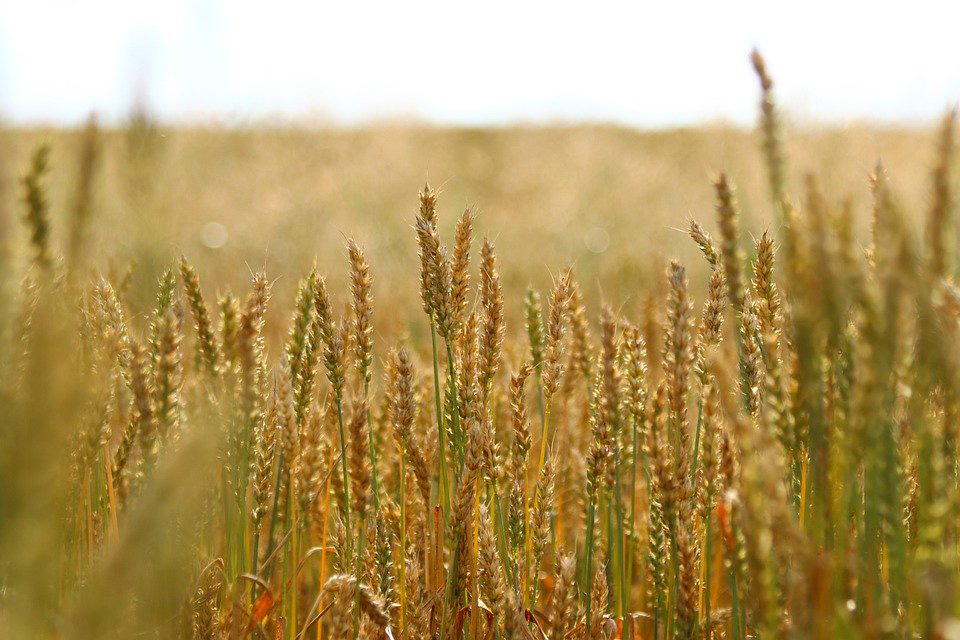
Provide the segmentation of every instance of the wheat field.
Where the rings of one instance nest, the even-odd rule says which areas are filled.
[[[294,127],[166,128],[140,116],[122,128],[0,131],[0,636],[15,638],[378,639],[957,638],[960,564],[960,352],[954,110],[936,128],[800,126],[782,115],[761,57],[754,55],[761,89],[757,132],[725,127],[653,132],[598,126],[453,130],[401,124],[354,130]]]

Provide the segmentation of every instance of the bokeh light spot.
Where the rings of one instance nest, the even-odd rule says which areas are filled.
[[[216,222],[211,222],[204,225],[201,231],[201,240],[204,246],[213,249],[218,249],[223,247],[226,243],[228,239],[228,233],[226,228],[223,224]]]
[[[609,246],[610,240],[609,233],[603,227],[592,227],[584,234],[584,243],[587,249],[592,252],[598,254],[604,253]]]

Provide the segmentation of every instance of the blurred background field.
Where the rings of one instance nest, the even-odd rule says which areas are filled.
[[[956,638],[960,623],[960,319],[957,131],[960,64],[953,45],[960,4],[920,0],[906,8],[813,0],[800,7],[754,0],[730,3],[524,2],[388,2],[32,0],[0,4],[0,638],[130,638],[380,640],[713,640],[717,638]],[[472,229],[457,222],[466,208],[477,213]]]
[[[477,230],[496,240],[510,319],[520,313],[523,290],[530,284],[546,292],[553,274],[573,263],[589,302],[615,301],[630,312],[652,273],[660,277],[664,258],[678,257],[691,269],[692,281],[702,287],[708,278],[695,246],[681,231],[692,216],[715,232],[711,178],[722,167],[737,184],[747,234],[760,235],[771,219],[757,133],[732,125],[655,131],[609,126],[454,128],[386,124],[361,128],[258,127],[240,128],[168,128],[140,119],[132,126],[99,131],[87,250],[91,268],[129,282],[129,298],[138,313],[150,309],[160,270],[182,253],[195,262],[208,295],[245,290],[251,271],[262,266],[277,280],[275,309],[288,309],[299,277],[315,263],[337,291],[346,291],[345,241],[352,236],[365,247],[375,276],[376,326],[379,332],[404,331],[419,319],[418,260],[412,227],[419,188],[427,181],[440,190],[440,230],[448,239],[465,206],[478,211]],[[792,126],[786,144],[796,193],[806,171],[815,170],[825,193],[836,201],[850,199],[864,239],[870,214],[869,172],[881,157],[902,202],[926,203],[935,145],[933,128],[855,125],[844,127]],[[25,247],[18,179],[26,167],[31,149],[41,141],[51,144],[50,199],[54,243],[62,243],[75,199],[84,134],[82,129],[7,129],[0,132],[3,220],[11,247]],[[267,326],[282,327],[286,319],[277,318]]]

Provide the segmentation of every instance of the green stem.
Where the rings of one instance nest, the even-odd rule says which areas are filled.
[[[359,581],[362,574],[362,566],[366,536],[365,533],[366,525],[366,521],[365,517],[361,517],[359,531],[358,529],[357,552],[355,555],[355,576],[358,582],[358,586],[355,599],[353,615],[353,640],[357,640],[359,636],[360,620],[360,596]]]
[[[537,578],[541,567],[541,562],[539,558],[535,563],[532,582],[532,585],[530,610],[535,612],[538,592],[538,582]]]
[[[445,590],[447,596],[444,603],[442,615],[441,631],[440,638],[447,638],[447,624],[450,617],[450,611],[456,612],[457,608],[455,600],[456,577],[459,570],[459,544],[454,544],[451,559],[450,568],[447,574],[447,582]]]
[[[671,548],[671,563],[673,572],[672,591],[669,601],[666,623],[667,627],[666,637],[670,638],[677,605],[677,600],[679,592],[679,555],[676,535],[678,530],[677,523],[677,518],[675,514],[671,516],[670,530]]]
[[[279,503],[279,495],[282,490],[282,484],[284,461],[284,456],[282,450],[278,457],[278,461],[275,487],[271,512],[269,528],[268,527],[267,549],[268,553],[272,552],[274,541],[275,528]]]
[[[704,621],[705,640],[711,640],[712,627],[711,620],[711,588],[712,566],[712,509],[706,514],[705,523],[706,529],[705,552],[703,560],[706,564],[705,573],[705,584],[704,588],[705,596],[704,604],[705,612]],[[707,491],[709,497],[712,492],[712,482],[709,482]]]
[[[455,487],[458,483],[464,462],[464,453],[462,449],[463,439],[462,426],[460,423],[458,393],[458,387],[454,365],[452,348],[449,340],[445,340],[446,351],[447,355],[448,373],[450,388],[450,394],[453,404],[451,412],[452,430],[452,435],[454,442],[454,452],[456,457],[455,480]]]
[[[259,559],[259,549],[260,527],[257,527],[254,532],[253,541],[253,546],[251,550],[251,554],[250,575],[257,575],[257,566]],[[256,582],[251,581],[250,596],[250,605],[256,599]]]
[[[338,393],[336,398],[341,454],[341,465],[343,489],[345,498],[346,505],[343,516],[346,539],[346,558],[345,566],[349,566],[352,555],[352,536],[351,531],[349,478],[347,464],[346,440],[343,422],[342,401],[342,396]]]
[[[431,335],[433,362],[435,399],[439,441],[439,450],[438,455],[440,467],[440,487],[443,521],[445,528],[450,508],[450,495],[447,462],[447,451],[440,386],[436,332],[435,323],[431,319]]]
[[[495,490],[494,495],[494,503],[496,512],[498,537],[498,549],[502,564],[505,569],[506,577],[510,582],[515,591],[519,591],[519,577],[516,568],[516,564],[513,560],[512,549],[509,536],[507,518],[504,511],[499,494]]]
[[[400,631],[401,637],[405,637],[406,611],[406,499],[405,481],[406,471],[406,448],[404,445],[401,451],[400,470],[400,494],[399,498],[400,510],[400,555],[399,570],[400,616]]]
[[[614,448],[615,464],[615,473],[614,486],[611,494],[611,518],[616,518],[616,524],[615,531],[616,535],[615,556],[617,563],[614,573],[615,579],[619,587],[619,597],[617,601],[618,617],[622,620],[627,610],[627,591],[624,555],[624,515],[621,491],[621,479],[622,465],[620,457],[620,449],[619,444]],[[613,527],[610,534],[614,533]]]
[[[736,572],[736,558],[728,558],[731,601],[731,624],[733,637],[739,640],[743,639],[743,634],[741,626],[739,597],[738,592],[738,582]],[[736,553],[734,544],[729,551],[731,553]]]
[[[590,499],[588,510],[587,530],[585,551],[586,555],[586,569],[584,590],[585,594],[585,623],[586,633],[589,634],[591,627],[592,590],[593,582],[593,562],[595,509],[596,497],[594,494]]]
[[[496,538],[497,548],[501,561],[502,567],[509,567],[513,564],[510,560],[508,539],[507,522],[502,510],[498,487],[496,482],[493,482],[488,485],[488,500],[492,505],[491,513],[494,520],[494,527]],[[495,396],[490,398],[489,389],[485,391],[485,404],[489,398],[490,406],[490,414],[496,421]],[[513,574],[509,570],[507,574]],[[493,428],[496,430],[496,423]],[[515,586],[515,576],[513,576]]]
[[[366,380],[366,375],[365,373],[364,390],[364,399],[366,407],[368,431],[369,453],[371,468],[371,477],[374,505],[379,511],[380,501],[380,496],[376,441],[374,437],[374,431],[371,419],[371,412],[369,402],[369,381]]]
[[[629,586],[633,584],[633,562],[635,547],[633,543],[633,534],[635,530],[637,469],[638,455],[638,429],[637,420],[632,420],[632,453],[631,470],[630,509],[629,531],[631,535],[631,541],[627,548],[626,570],[627,574],[626,582],[627,586],[624,602],[624,609],[629,612],[630,608],[630,591]],[[627,625],[627,640],[632,640],[633,630],[633,625]]]
[[[221,490],[223,494],[224,537],[225,544],[232,547],[232,526],[230,514],[230,507],[229,490],[227,474],[227,470],[225,468],[221,474]],[[232,549],[228,549],[226,554],[226,566],[225,570],[230,579],[234,577],[233,557]]]
[[[701,397],[698,401],[698,408],[693,455],[691,470],[691,482],[693,483],[697,473],[699,458],[699,452],[702,427],[703,407],[703,403],[702,392]]]
[[[613,609],[618,619],[621,615],[621,585],[618,555],[619,551],[614,519],[616,508],[614,502],[614,497],[612,494],[610,501],[600,510],[605,511],[607,527],[608,552],[608,565],[610,568],[609,578],[611,583],[611,592]]]
[[[541,446],[539,460],[535,476],[535,485],[533,499],[533,504],[536,505],[539,499],[540,485],[540,478],[546,458],[547,444],[549,436],[550,408],[547,402],[542,418],[542,423]],[[524,527],[525,535],[524,565],[525,577],[529,578],[530,563],[532,559],[532,532],[525,517]],[[525,490],[525,504],[524,508],[525,512],[529,512],[529,489]],[[533,575],[534,583],[536,580],[536,574]]]
[[[293,484],[291,480],[288,484],[287,513],[288,526],[291,532],[291,543],[289,549],[288,564],[290,594],[286,599],[289,604],[288,633],[290,637],[295,637],[297,622],[297,603],[298,599],[297,568],[299,553],[300,538],[298,534],[298,528],[294,514],[296,497],[293,490]]]

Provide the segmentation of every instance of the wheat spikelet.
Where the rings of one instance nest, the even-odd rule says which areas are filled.
[[[430,486],[431,476],[425,456],[418,438],[413,429],[418,413],[418,402],[416,396],[416,385],[413,366],[410,355],[405,349],[401,348],[394,351],[388,386],[388,399],[391,419],[398,445],[406,454],[413,471],[425,506],[430,505]]]
[[[525,299],[525,311],[526,325],[533,367],[538,376],[542,376],[542,365],[544,357],[544,351],[545,339],[540,297],[539,293],[529,287]]]
[[[365,389],[371,378],[370,366],[373,358],[372,331],[372,297],[371,293],[372,281],[365,255],[355,241],[351,240],[348,245],[351,274],[353,341],[360,378]]]
[[[653,404],[647,448],[652,468],[653,490],[658,500],[664,516],[664,522],[669,523],[673,520],[676,506],[676,492],[674,488],[674,469],[668,436],[669,403],[667,385],[662,381],[658,386]]]
[[[369,426],[367,418],[368,413],[366,401],[362,397],[355,398],[349,423],[349,439],[348,460],[351,483],[352,509],[360,516],[361,522],[366,516],[370,500],[371,472],[369,453]]]
[[[713,239],[702,227],[697,221],[691,218],[689,221],[689,229],[688,233],[701,250],[708,263],[715,269],[720,265],[720,258],[715,247]]]
[[[480,384],[484,397],[488,396],[500,363],[501,351],[505,330],[505,320],[503,314],[503,295],[493,245],[488,238],[484,238],[481,250],[480,272],[481,276],[481,303],[483,310],[483,324],[480,341]]]
[[[595,499],[601,489],[609,486],[613,471],[612,465],[613,449],[615,441],[608,422],[603,418],[601,405],[602,387],[602,377],[596,373],[592,382],[593,390],[591,397],[589,411],[590,433],[591,434],[587,459],[587,493],[590,500]]]
[[[466,309],[469,290],[469,270],[474,214],[468,207],[458,221],[456,228],[451,265],[451,297],[452,325],[457,330],[462,326]]]
[[[284,360],[283,364],[275,374],[275,388],[277,392],[277,400],[276,427],[280,440],[280,450],[282,457],[282,476],[280,484],[277,488],[278,494],[278,513],[287,513],[291,506],[290,499],[296,497],[298,490],[296,483],[299,472],[301,445],[294,404],[293,382],[289,370],[290,365]]]
[[[276,447],[278,416],[278,396],[276,387],[274,387],[266,413],[257,423],[254,436],[254,454],[251,471],[251,481],[253,500],[252,517],[255,531],[259,532],[262,525],[263,518],[266,514],[273,494],[271,482],[276,455]]]
[[[720,454],[719,448],[722,429],[718,391],[717,385],[708,383],[702,391],[703,399],[703,429],[701,437],[701,457],[702,463],[698,470],[698,489],[697,493],[701,520],[705,522],[709,520],[719,480]]]
[[[557,463],[553,456],[548,456],[537,480],[536,500],[533,509],[531,521],[531,528],[533,539],[533,566],[535,570],[540,567],[550,540],[550,529],[555,500],[555,471]],[[534,573],[533,580],[536,584],[539,576]]]
[[[774,258],[774,249],[773,240],[766,230],[756,242],[756,259],[754,263],[754,270],[753,289],[759,300],[758,318],[762,334],[778,332],[780,325],[780,298],[778,290],[773,280]]]
[[[318,276],[314,270],[307,278],[301,279],[298,288],[295,307],[284,349],[289,368],[291,384],[294,394],[301,387],[300,382],[304,374],[311,350],[310,333],[314,315],[314,302],[318,285]]]
[[[785,191],[785,166],[784,153],[782,147],[779,116],[773,97],[773,82],[767,70],[765,60],[756,48],[751,52],[751,62],[760,82],[762,94],[760,105],[760,127],[762,135],[762,144],[772,202],[777,206],[782,202]]]
[[[551,638],[555,640],[562,640],[576,625],[579,618],[577,596],[576,573],[576,558],[572,555],[562,555],[557,565],[555,581],[556,585],[552,600],[550,617],[551,625]]]
[[[130,338],[126,320],[126,315],[117,293],[113,286],[105,279],[100,279],[94,291],[97,307],[97,312],[101,326],[112,335],[114,343],[113,347],[117,357],[117,362],[124,376],[129,380],[130,372]],[[27,299],[33,298],[31,294]]]
[[[485,426],[475,419],[471,419],[467,424],[467,447],[464,459],[464,465],[452,504],[448,535],[454,547],[454,562],[452,566],[453,577],[451,594],[453,602],[459,602],[459,595],[469,591],[470,573],[468,569],[470,565],[474,501],[480,478],[480,469],[483,458],[483,441],[482,430]]]
[[[158,427],[154,410],[154,389],[150,374],[147,352],[141,343],[134,341],[131,345],[131,385],[138,423],[138,437],[141,453],[148,468],[152,468],[156,462],[158,442]]]
[[[692,325],[692,305],[687,292],[687,283],[685,270],[678,262],[672,261],[668,273],[669,287],[665,357],[664,368],[668,385],[668,392],[672,426],[678,435],[678,446],[675,451],[677,481],[682,485],[689,482],[689,459],[692,447],[692,441],[687,413],[687,406],[689,391],[689,376],[693,362]],[[680,499],[686,499],[689,494],[685,494]]]
[[[526,534],[527,509],[529,497],[527,481],[528,456],[532,443],[527,414],[527,401],[524,387],[527,379],[532,372],[532,366],[526,362],[511,377],[509,394],[511,413],[511,423],[513,435],[510,459],[510,477],[511,481],[509,529],[512,543],[515,548],[522,544]]]
[[[335,398],[338,403],[342,401],[346,372],[346,356],[348,337],[345,324],[339,328],[333,320],[331,305],[324,279],[318,277],[314,300],[314,307],[320,339],[323,345],[323,359],[328,379],[333,390]]]
[[[624,332],[622,347],[626,356],[624,372],[626,407],[630,419],[637,430],[639,443],[646,439],[646,419],[648,399],[647,378],[647,353],[641,332],[637,327],[628,326]]]
[[[114,489],[121,507],[125,502],[129,492],[131,471],[129,462],[134,448],[139,430],[138,415],[133,413],[127,417],[126,423],[112,461],[111,475],[114,482]]]
[[[571,343],[569,360],[570,364],[569,370],[579,372],[585,381],[589,382],[591,375],[591,361],[593,357],[593,348],[591,342],[589,323],[587,319],[587,314],[580,288],[575,280],[571,279],[570,296],[570,307]]]
[[[211,569],[216,568],[222,571],[222,561],[218,561],[204,572],[201,576],[197,587],[191,598],[190,607],[190,637],[197,640],[215,637],[219,633],[218,602],[222,585],[222,579],[218,572]]]
[[[157,357],[154,376],[155,382],[154,401],[161,439],[165,439],[169,434],[177,432],[180,422],[180,395],[183,373],[180,350],[180,323],[172,309],[167,309],[159,325],[158,334]]]
[[[621,437],[621,404],[623,381],[622,374],[617,359],[618,350],[617,331],[617,321],[613,311],[609,306],[604,306],[600,318],[601,338],[601,348],[599,373],[600,381],[597,423],[602,423],[598,430],[604,434],[602,439],[611,456]],[[612,487],[614,468],[610,465],[605,465],[605,475],[602,480],[606,486]]]
[[[441,245],[434,221],[418,216],[415,226],[420,247],[422,270],[423,275],[421,279],[424,306],[435,323],[441,336],[448,341],[454,337],[455,325],[455,315],[452,298],[451,267],[445,248]]]
[[[238,338],[238,357],[241,379],[241,408],[245,412],[248,423],[248,433],[252,432],[259,423],[264,409],[266,374],[263,331],[266,306],[270,296],[270,286],[264,273],[260,272],[253,277],[253,289],[247,297],[241,317]]]
[[[296,485],[299,493],[300,505],[300,513],[309,513],[311,506],[319,495],[323,463],[325,459],[322,455],[325,447],[325,440],[323,436],[323,427],[329,407],[314,402],[301,423],[299,436],[300,446],[299,465],[297,469],[298,478]]]
[[[547,326],[545,346],[541,376],[543,381],[544,406],[549,406],[550,401],[557,389],[564,371],[563,352],[565,327],[569,308],[569,300],[571,293],[571,272],[567,270],[562,273],[551,294],[549,316]]]
[[[677,638],[693,638],[696,619],[698,567],[693,540],[692,505],[693,495],[690,468],[692,441],[687,413],[689,389],[689,376],[693,359],[692,330],[692,304],[688,297],[685,269],[674,260],[669,267],[669,293],[667,307],[667,332],[664,368],[666,374],[667,394],[671,424],[677,435],[673,451],[674,473],[672,480],[672,497],[664,502],[664,513],[675,544],[678,569],[679,591],[677,597]],[[670,483],[663,471],[658,471],[659,482]],[[664,455],[658,451],[657,457]]]
[[[218,304],[220,315],[220,342],[222,346],[222,357],[221,368],[226,371],[233,371],[237,363],[239,353],[240,309],[239,300],[229,292],[219,299]]]
[[[721,173],[715,182],[715,188],[717,196],[717,208],[718,222],[721,234],[721,253],[729,298],[736,312],[740,312],[743,306],[744,294],[742,255],[739,246],[739,215],[732,188],[725,174]]]
[[[748,294],[745,301],[744,310],[740,318],[740,329],[741,339],[744,346],[742,387],[741,391],[747,402],[749,412],[755,416],[759,413],[764,373],[759,343],[760,329],[758,318],[757,305]]]
[[[179,267],[187,301],[193,317],[197,336],[195,361],[197,369],[204,369],[209,376],[216,377],[218,373],[219,353],[216,339],[213,333],[211,320],[203,297],[198,276],[195,270],[185,256],[181,256]]]
[[[613,637],[616,624],[606,616],[608,605],[608,590],[606,570],[603,568],[594,575],[592,586],[592,595],[591,599],[595,612],[591,625],[587,631],[589,640],[609,640]]]
[[[388,387],[388,400],[391,420],[399,446],[408,448],[416,413],[415,383],[412,364],[409,353],[401,347],[393,352]]]
[[[384,603],[374,592],[372,588],[366,584],[358,582],[356,577],[340,574],[329,577],[322,590],[324,594],[340,603],[342,607],[346,607],[347,603],[358,602],[362,613],[381,630],[387,628],[391,622]]]
[[[504,606],[508,597],[506,580],[494,537],[494,530],[487,507],[481,504],[479,518],[479,554],[478,563],[480,575],[481,592],[493,615],[492,628],[499,629],[499,622],[504,616]]]
[[[50,268],[52,264],[49,245],[50,227],[46,189],[46,175],[48,170],[49,146],[44,143],[34,148],[31,158],[29,169],[21,179],[23,193],[22,198],[25,209],[24,220],[30,233],[30,242],[34,262],[42,271]]]
[[[420,245],[420,284],[421,296],[424,312],[432,318],[436,317],[431,293],[432,287],[431,281],[432,268],[432,252],[426,249],[432,248],[432,237],[428,243],[427,235],[436,233],[436,209],[437,195],[427,183],[419,193],[420,206],[415,227]]]
[[[694,368],[702,387],[707,384],[706,362],[709,354],[720,344],[722,337],[724,298],[726,294],[724,275],[721,268],[717,267],[712,270],[709,285],[707,299],[704,305],[700,322],[698,339],[696,345],[696,352]]]
[[[475,311],[469,315],[458,336],[457,351],[459,361],[458,382],[456,389],[458,394],[457,405],[461,424],[466,424],[469,419],[478,420],[482,412],[482,401],[479,385],[479,347],[478,343],[479,317]]]
[[[73,273],[77,272],[83,264],[86,240],[93,204],[93,186],[100,161],[101,145],[96,115],[91,113],[84,129],[78,161],[78,171],[73,201],[72,217],[67,246],[67,259]]]

